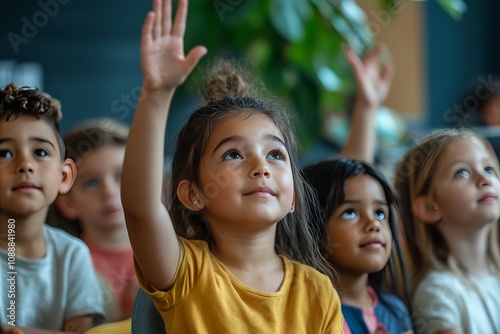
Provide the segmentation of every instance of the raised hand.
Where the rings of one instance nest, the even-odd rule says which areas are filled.
[[[147,90],[170,89],[174,89],[183,83],[187,77],[200,60],[207,52],[206,48],[202,46],[194,47],[185,57],[184,50],[184,36],[186,23],[188,0],[179,0],[177,12],[172,26],[171,14],[172,10],[171,0],[153,0],[153,11],[148,13],[142,29],[141,42],[141,65],[144,78],[144,86]]]
[[[381,58],[386,49],[385,45],[380,45],[374,51],[367,52],[361,61],[352,48],[348,47],[345,48],[345,53],[353,71],[355,77],[357,90],[357,102],[369,108],[379,106],[386,98],[393,79],[394,69],[393,64],[382,64]]]

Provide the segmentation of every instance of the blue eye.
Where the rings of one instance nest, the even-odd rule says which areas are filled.
[[[95,180],[90,180],[86,182],[85,182],[84,186],[88,188],[96,187],[97,185],[97,181]]]
[[[342,219],[354,219],[356,218],[356,214],[354,210],[350,209],[348,209],[343,212],[341,216]]]
[[[492,167],[486,167],[485,170],[488,174],[495,174],[494,168]]]
[[[46,150],[42,149],[37,149],[37,151],[36,149],[34,153],[36,157],[37,156],[43,157],[48,156],[48,152]]]
[[[222,160],[227,160],[242,159],[242,157],[240,153],[238,151],[234,150],[230,150],[223,155]]]
[[[285,154],[280,150],[274,150],[269,153],[268,154],[266,158],[273,160],[285,160]]]
[[[385,212],[381,210],[379,210],[375,212],[375,215],[374,215],[377,220],[384,220],[385,218]]]
[[[467,170],[463,169],[461,170],[459,170],[456,174],[456,176],[463,177],[461,178],[466,178],[470,176],[470,174]]]
[[[13,155],[10,151],[6,150],[0,150],[0,157],[7,158],[12,158],[13,156]]]

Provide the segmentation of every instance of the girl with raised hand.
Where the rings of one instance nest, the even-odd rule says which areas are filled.
[[[339,298],[332,285],[333,271],[319,251],[306,221],[309,204],[308,191],[298,171],[295,138],[289,119],[282,109],[266,101],[253,97],[241,77],[226,63],[215,69],[205,94],[206,103],[194,112],[179,133],[172,161],[171,185],[166,208],[161,202],[165,129],[170,105],[175,90],[186,78],[207,50],[197,46],[184,57],[183,40],[187,10],[187,0],[179,0],[175,21],[171,24],[171,1],[156,0],[153,11],[147,16],[142,35],[141,53],[144,84],[127,144],[122,179],[122,201],[136,264],[137,275],[142,288],[151,296],[165,323],[167,333],[339,333],[343,330]]]
[[[400,196],[402,217],[410,254],[416,272],[412,283],[414,324],[417,333],[500,333],[500,257],[498,237],[498,229],[500,214],[500,188],[498,163],[491,146],[480,134],[468,129],[447,129],[437,131],[422,139],[404,158],[397,169],[396,188]]]

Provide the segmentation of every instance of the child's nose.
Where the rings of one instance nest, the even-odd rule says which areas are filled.
[[[113,180],[108,180],[104,182],[103,192],[105,196],[110,196],[108,197],[119,195],[120,191],[120,187],[119,183]]]
[[[31,157],[26,155],[20,155],[17,169],[18,173],[33,173],[34,169],[34,166],[33,161]]]
[[[372,231],[379,232],[381,229],[381,224],[379,220],[373,217],[371,217],[368,222],[367,225],[367,231],[372,232]]]
[[[263,177],[269,178],[271,175],[271,171],[270,173],[269,167],[265,159],[259,158],[257,158],[251,172],[253,178],[254,177],[260,177],[265,176]]]
[[[487,173],[484,171],[480,173],[479,174],[479,178],[478,183],[480,187],[492,185],[492,181],[491,179],[492,175]]]

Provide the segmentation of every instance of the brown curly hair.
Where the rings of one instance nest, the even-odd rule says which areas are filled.
[[[15,119],[22,116],[28,116],[43,120],[49,124],[53,129],[58,142],[61,158],[62,161],[65,156],[65,149],[61,134],[59,122],[62,119],[61,104],[58,100],[37,88],[23,87],[17,87],[14,83],[10,83],[4,88],[0,90],[0,120],[8,121],[12,117]]]

